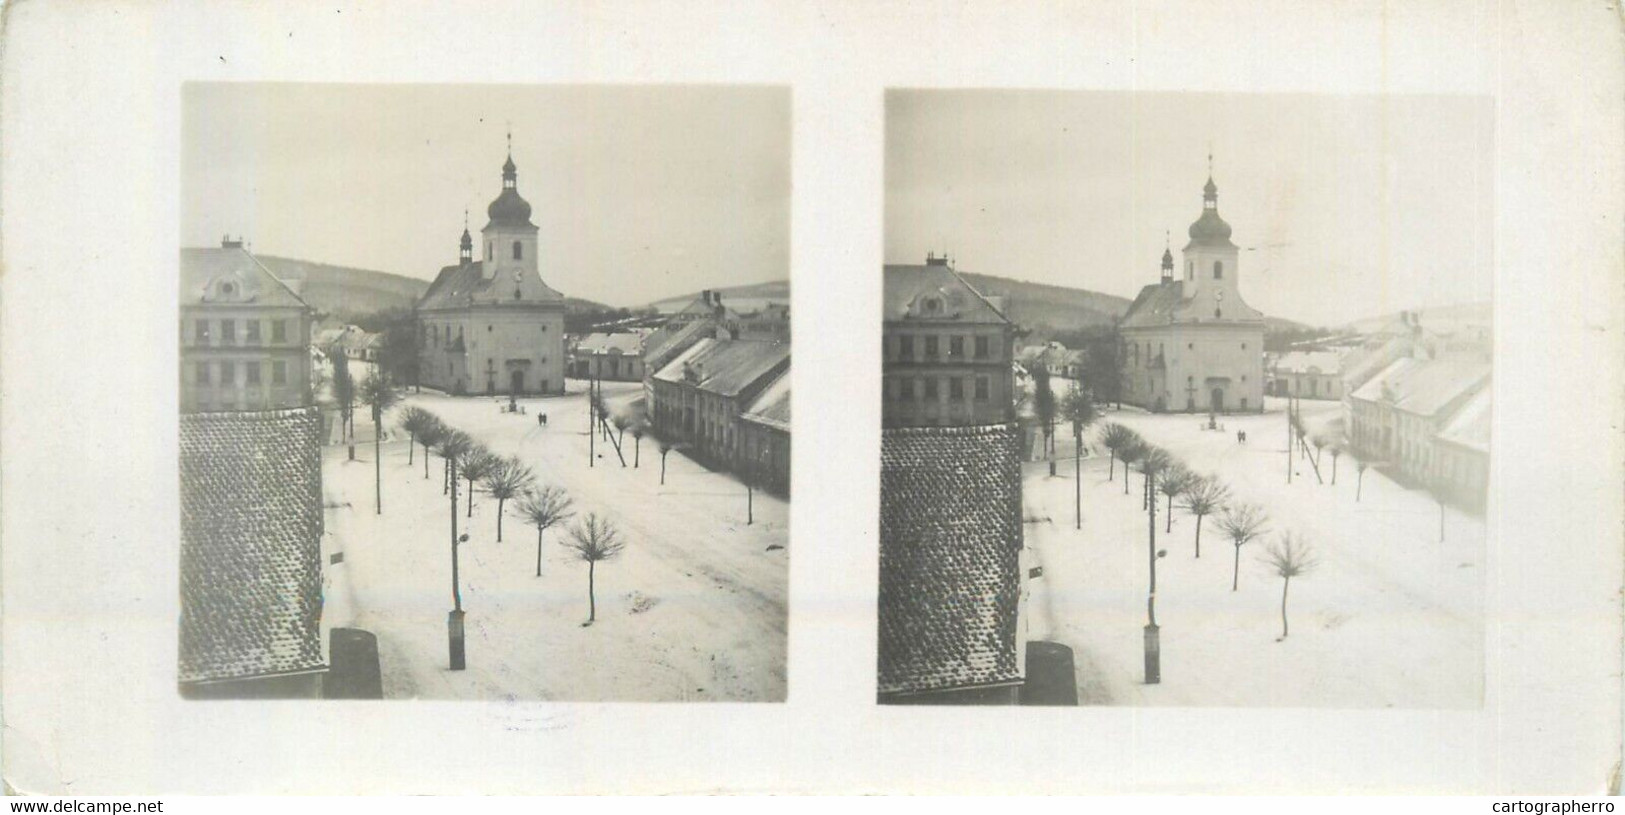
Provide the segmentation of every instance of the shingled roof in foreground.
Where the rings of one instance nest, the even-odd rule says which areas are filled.
[[[179,679],[181,683],[244,678],[318,670],[325,667],[320,628],[322,601],[320,546],[322,518],[318,408],[310,407],[273,411],[182,414],[180,422],[180,460],[182,521]]]
[[[1021,679],[1017,642],[1020,583],[1019,556],[1022,545],[1019,441],[1016,424],[988,426],[896,428],[882,431],[878,684],[880,693],[910,693],[1005,683]]]

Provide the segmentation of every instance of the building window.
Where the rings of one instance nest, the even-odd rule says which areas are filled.
[[[1241,344],[1241,348],[1242,350],[1246,350],[1247,346],[1248,345],[1244,342],[1242,343]]]
[[[274,361],[272,364],[272,384],[277,385],[281,385],[286,384],[287,374],[287,369],[286,362],[282,361]]]
[[[287,320],[274,320],[272,323],[272,341],[279,343],[287,341]]]
[[[1189,280],[1193,279],[1194,273],[1194,262],[1189,260],[1187,262],[1187,275],[1186,279]]]
[[[247,385],[259,385],[261,378],[261,364],[258,362],[249,362],[245,364],[245,373]]]
[[[1222,319],[1222,309],[1216,308],[1215,311],[1215,319]]]
[[[916,397],[915,381],[912,379],[903,379],[899,381],[900,391],[900,398],[905,401],[913,401]]]
[[[988,377],[983,376],[976,378],[974,394],[976,401],[987,401],[989,398],[989,385],[990,381]]]
[[[195,328],[195,339],[198,344],[207,345],[210,340],[210,324],[208,320],[201,319],[196,321]]]
[[[989,348],[989,338],[984,336],[977,336],[974,342],[975,356],[979,359],[984,359],[988,357],[990,353]]]
[[[522,259],[522,243],[519,241],[514,241],[512,247],[512,255],[513,259],[518,260]]]
[[[235,384],[235,366],[233,361],[222,361],[220,364],[220,382],[224,385],[231,385]]]
[[[903,335],[899,337],[899,355],[902,360],[912,360],[914,353],[914,348],[913,337],[910,335]]]
[[[1223,279],[1223,266],[1222,261],[1215,261],[1213,267],[1213,279]]]
[[[223,344],[230,345],[235,344],[235,324],[234,320],[228,319],[221,320],[221,334]]]
[[[964,401],[964,396],[963,381],[960,377],[949,378],[949,397],[951,401]]]
[[[926,358],[931,359],[937,357],[939,350],[939,337],[933,335],[925,337],[925,354]]]
[[[1194,350],[1194,343],[1193,342],[1187,344],[1188,350]]]
[[[245,323],[246,342],[253,345],[259,344],[261,340],[261,326],[259,320],[250,320]]]
[[[964,347],[963,337],[956,336],[950,338],[950,342],[949,355],[956,358],[964,356]]]
[[[937,378],[933,377],[929,377],[924,380],[925,387],[924,396],[926,400],[931,401],[938,400],[940,397],[939,383]]]
[[[205,385],[210,383],[210,364],[206,362],[199,362],[196,366],[196,383]]]

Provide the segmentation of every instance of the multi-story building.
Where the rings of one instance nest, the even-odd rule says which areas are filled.
[[[1231,242],[1232,228],[1217,214],[1217,187],[1210,176],[1205,186],[1202,216],[1188,228],[1190,241],[1183,249],[1184,267],[1182,276],[1176,278],[1171,247],[1163,252],[1160,283],[1144,287],[1120,323],[1123,346],[1122,369],[1123,400],[1154,411],[1179,411],[1216,413],[1262,411],[1264,315],[1244,302],[1239,291],[1239,248]]]
[[[991,302],[960,277],[943,258],[929,256],[925,265],[888,265],[884,267],[883,384],[882,418],[885,427],[934,426],[967,426],[1001,424],[1015,419],[1012,363],[1014,326]]]
[[[1269,369],[1270,380],[1269,391],[1274,396],[1314,399],[1337,400],[1342,398],[1342,383],[1340,354],[1330,351],[1293,351],[1281,355],[1272,362]]]
[[[885,266],[879,589],[878,701],[889,704],[1017,704],[1026,674],[1025,641],[1022,632],[1021,436],[1014,409],[1013,343],[1016,330],[998,306],[968,284],[941,258],[929,255],[924,266]]]
[[[562,394],[565,388],[564,297],[542,281],[538,268],[538,227],[530,221],[531,207],[517,192],[517,169],[510,154],[502,169],[502,192],[488,207],[489,223],[482,229],[481,260],[474,259],[474,242],[465,225],[461,238],[458,264],[443,268],[415,307],[420,353],[418,376],[421,384],[456,394]]]
[[[307,405],[312,402],[309,342],[313,313],[307,304],[236,240],[225,239],[219,248],[183,248],[180,263],[181,409],[185,412],[279,409]]]
[[[576,344],[571,356],[571,376],[582,379],[617,381],[642,381],[645,374],[643,358],[644,336],[643,332],[620,332],[616,333],[593,333],[581,338]]]
[[[790,486],[791,426],[791,373],[786,369],[766,386],[741,414],[739,424],[740,448],[739,457],[746,477],[781,495],[788,495]]]
[[[1488,388],[1491,376],[1490,363],[1477,359],[1457,357],[1434,359],[1404,357],[1393,362],[1348,397],[1353,419],[1348,436],[1356,454],[1365,459],[1380,462],[1413,483],[1434,487],[1440,480],[1440,456],[1436,439],[1449,422],[1475,395]]]
[[[688,443],[693,457],[741,472],[739,420],[742,413],[762,391],[790,366],[790,346],[784,343],[708,338],[699,340],[650,377],[652,390],[648,413],[659,437]]]

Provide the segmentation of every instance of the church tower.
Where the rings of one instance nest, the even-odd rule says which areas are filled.
[[[1224,319],[1225,302],[1240,305],[1238,282],[1238,247],[1231,242],[1232,229],[1217,213],[1218,191],[1211,174],[1211,155],[1210,174],[1204,189],[1202,214],[1189,228],[1190,241],[1184,248],[1184,296],[1200,319]]]
[[[510,136],[509,154],[502,168],[502,188],[500,194],[488,207],[489,222],[482,230],[482,270],[484,279],[491,280],[501,273],[506,280],[539,279],[537,264],[537,243],[538,227],[530,222],[531,206],[517,192],[517,169],[512,157]]]

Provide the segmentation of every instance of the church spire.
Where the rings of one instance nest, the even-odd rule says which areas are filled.
[[[1216,209],[1217,193],[1217,187],[1213,179],[1213,154],[1210,146],[1208,154],[1209,175],[1206,183],[1204,187],[1204,209]]]
[[[461,235],[459,256],[461,262],[465,264],[472,261],[473,249],[472,238],[468,228],[468,213],[465,207],[464,216],[464,228]]]
[[[1173,278],[1174,259],[1171,253],[1171,237],[1167,231],[1165,231],[1165,249],[1161,259],[1161,279],[1163,283],[1171,282]]]

